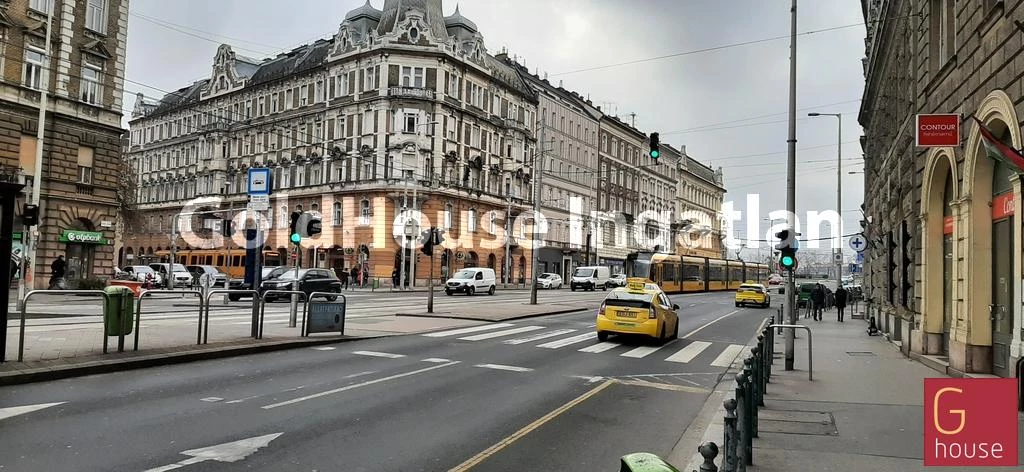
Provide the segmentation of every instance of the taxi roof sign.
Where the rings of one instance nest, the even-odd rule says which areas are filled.
[[[646,280],[643,278],[628,278],[627,281],[627,290],[631,292],[644,292],[646,288]]]

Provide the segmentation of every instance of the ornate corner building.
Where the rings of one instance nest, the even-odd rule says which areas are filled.
[[[51,262],[59,255],[66,255],[67,265],[66,278],[72,281],[95,277],[108,277],[114,266],[113,242],[118,210],[118,177],[121,173],[122,97],[129,0],[0,0],[0,162],[6,167],[17,167],[33,181],[42,90],[46,90],[48,96],[44,126],[40,210],[37,259],[31,288],[45,288]],[[46,19],[52,10],[50,55],[46,54]],[[15,225],[15,259],[20,259],[22,229]],[[26,199],[22,196],[18,202],[18,209]]]
[[[866,253],[865,278],[867,294],[882,324],[905,352],[936,356],[946,362],[951,373],[983,373],[1014,377],[1016,364],[1024,355],[1022,312],[1022,244],[1021,169],[987,152],[976,118],[995,138],[1015,149],[1024,148],[1021,127],[1024,110],[1024,64],[1019,60],[1024,49],[1024,33],[1019,26],[1024,18],[1024,7],[1020,1],[864,0],[862,4],[868,29],[865,69],[866,85],[859,121],[867,133],[862,139],[865,161],[865,229],[870,245]],[[963,117],[960,147],[915,148],[915,115],[923,113],[958,113]]]
[[[125,242],[124,261],[168,249],[172,217],[197,197],[217,197],[211,208],[245,208],[245,178],[248,168],[271,168],[275,191],[268,217],[271,225],[265,249],[280,252],[282,264],[288,258],[288,213],[301,209],[322,212],[324,231],[305,248],[303,259],[338,269],[361,267],[372,277],[388,278],[404,264],[403,272],[425,281],[431,266],[418,251],[398,249],[403,230],[392,226],[404,209],[422,211],[424,223],[448,231],[434,274],[442,277],[464,266],[494,267],[500,279],[525,280],[532,254],[520,241],[528,235],[520,224],[505,243],[505,220],[529,209],[532,198],[531,176],[539,154],[534,133],[538,99],[505,55],[489,55],[476,25],[457,10],[450,16],[442,16],[441,0],[387,0],[382,11],[367,4],[348,13],[334,36],[264,60],[242,57],[225,44],[218,49],[210,76],[153,102],[140,96],[131,123],[130,160],[138,171],[142,224],[139,233]],[[213,237],[209,227],[199,221],[191,223],[197,235]],[[406,228],[406,236],[423,229]]]

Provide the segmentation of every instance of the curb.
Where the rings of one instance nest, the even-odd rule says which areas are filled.
[[[433,318],[451,319],[472,321],[493,322],[499,322],[517,320],[541,317],[558,315],[590,310],[590,307],[579,307],[577,308],[523,315],[514,315],[509,317],[497,318],[493,318],[454,316],[443,316],[435,314],[413,314],[397,313],[393,316],[404,317]]]
[[[76,365],[30,368],[8,373],[0,373],[0,386],[14,385],[48,381],[99,374],[109,373],[199,361],[225,358],[299,348],[387,337],[383,336],[358,336],[338,338],[303,340],[292,340],[266,343],[257,345],[233,346],[204,350],[196,350],[188,352],[155,354],[141,356],[128,359],[106,359],[86,362]]]

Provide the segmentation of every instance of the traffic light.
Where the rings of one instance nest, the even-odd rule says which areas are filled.
[[[428,256],[433,256],[434,239],[435,227],[432,227],[428,230],[426,230],[420,235],[424,242],[420,252]]]
[[[649,154],[652,159],[657,160],[660,156],[660,137],[659,133],[655,132],[650,134],[650,150]]]
[[[795,237],[797,233],[790,229],[786,229],[774,234],[780,241],[775,247],[780,253],[779,265],[783,269],[791,271],[795,270],[798,264],[796,257],[797,245]]]
[[[24,204],[22,208],[22,223],[25,227],[36,226],[39,224],[39,206],[32,204]]]
[[[234,233],[234,224],[233,220],[229,219],[224,219],[226,220],[222,220],[222,235],[225,237],[232,237]]]
[[[290,241],[294,244],[298,245],[301,241],[301,236],[298,232],[299,226],[299,221],[302,215],[302,213],[296,211],[291,213],[290,218]]]

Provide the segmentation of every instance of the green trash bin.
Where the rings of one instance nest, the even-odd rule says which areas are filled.
[[[107,295],[104,305],[104,314],[106,321],[106,336],[112,336],[127,335],[132,333],[134,317],[134,293],[130,288],[122,286],[108,286],[103,290]]]

